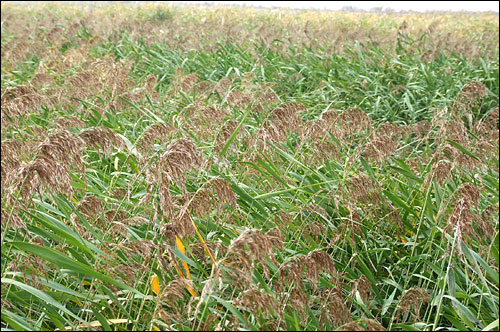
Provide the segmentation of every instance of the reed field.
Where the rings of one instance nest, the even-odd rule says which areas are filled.
[[[1,2],[1,326],[2,330],[371,330],[499,330],[499,13],[373,13],[267,10],[244,8],[178,6],[165,4],[81,6],[61,3],[21,4]]]

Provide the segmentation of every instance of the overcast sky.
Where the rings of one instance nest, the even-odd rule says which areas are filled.
[[[397,11],[405,10],[420,11],[445,10],[446,11],[499,11],[499,1],[178,1],[185,3],[215,3],[236,4],[241,5],[245,4],[253,6],[272,7],[305,8],[339,10],[344,7],[350,6],[365,10],[368,10],[375,7],[391,8]]]

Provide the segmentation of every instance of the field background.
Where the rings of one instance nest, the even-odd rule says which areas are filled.
[[[2,330],[461,330],[496,330],[499,325],[499,130],[499,16],[494,13],[381,14],[158,5],[147,4],[138,8],[119,5],[84,7],[51,3],[24,5],[1,2],[1,172]]]

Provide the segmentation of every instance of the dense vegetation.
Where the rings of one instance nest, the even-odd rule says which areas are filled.
[[[498,14],[375,14],[144,5],[139,8],[120,6],[19,5],[2,2],[1,160],[2,330],[102,329],[107,330],[384,330],[491,330],[499,327],[499,130]]]

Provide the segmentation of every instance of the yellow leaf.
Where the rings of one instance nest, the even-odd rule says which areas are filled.
[[[95,327],[100,327],[102,326],[100,322],[98,321],[93,321],[89,323],[86,323],[89,325],[84,324],[78,325],[77,324],[76,329],[80,330],[84,328]],[[132,321],[128,319],[111,319],[107,320],[108,325],[109,324],[116,324],[131,323]],[[74,328],[70,327],[65,327],[66,330],[71,330]]]
[[[176,244],[177,247],[184,255],[186,251],[184,246],[181,240],[175,234]],[[186,271],[186,275],[189,280],[191,280],[190,273],[188,266],[188,265],[184,260],[183,263]],[[197,293],[196,293],[192,287],[188,286],[186,288],[193,297],[198,297]]]
[[[153,292],[157,295],[160,293],[160,288],[159,279],[157,275],[154,275],[150,277],[151,284]]]
[[[184,255],[186,251],[184,246],[181,240],[175,234],[176,244],[177,247]],[[187,263],[184,260],[183,262],[186,272],[187,277],[190,281],[191,280],[190,273]]]
[[[118,170],[118,165],[119,159],[120,158],[116,157],[115,156],[114,165],[115,170]]]
[[[188,215],[196,232],[206,251],[214,264],[216,264],[216,262],[207,245],[202,236],[199,232],[197,227],[193,219],[189,213],[188,214]]]
[[[190,286],[186,286],[186,288],[191,295],[196,298],[197,296],[198,298],[198,296],[194,289]]]

